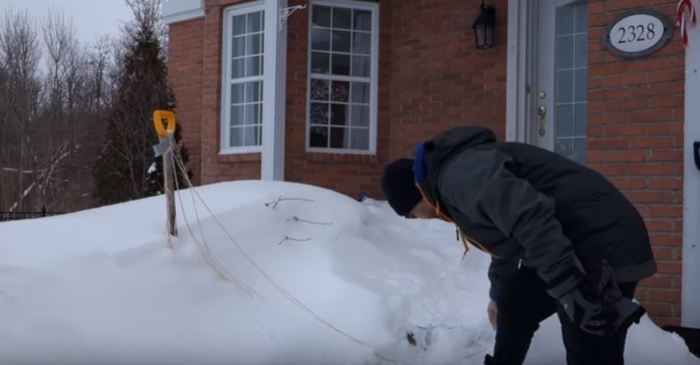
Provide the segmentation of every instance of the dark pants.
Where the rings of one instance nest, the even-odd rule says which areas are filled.
[[[566,348],[568,365],[622,365],[627,329],[621,330],[613,336],[594,336],[583,331],[572,322],[554,298],[547,294],[544,283],[533,270],[523,267],[504,282],[497,304],[498,309],[496,339],[492,363],[500,365],[520,365],[524,360],[534,333],[539,327],[539,323],[556,312],[561,324],[563,340]],[[620,290],[624,296],[632,299],[637,283],[620,283]]]

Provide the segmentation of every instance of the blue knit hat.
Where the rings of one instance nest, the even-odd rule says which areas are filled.
[[[382,176],[381,187],[390,205],[396,213],[402,216],[407,216],[422,199],[420,192],[415,185],[413,166],[413,160],[402,158],[394,161],[386,165]]]

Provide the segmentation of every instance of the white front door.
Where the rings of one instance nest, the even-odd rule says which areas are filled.
[[[535,48],[533,62],[534,77],[531,89],[529,123],[533,143],[584,164],[586,160],[587,92],[587,5],[586,1],[564,0],[542,0],[534,3],[537,20],[533,39]]]

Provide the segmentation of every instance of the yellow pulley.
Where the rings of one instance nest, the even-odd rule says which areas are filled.
[[[153,113],[153,122],[155,129],[157,133],[160,138],[165,138],[169,133],[171,134],[175,132],[176,126],[176,118],[174,112],[165,110],[155,110]],[[164,127],[163,120],[167,120],[167,127]]]

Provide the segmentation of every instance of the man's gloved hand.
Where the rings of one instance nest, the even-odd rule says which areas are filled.
[[[591,334],[601,336],[606,334],[609,330],[610,324],[614,319],[614,315],[609,311],[603,311],[602,301],[590,297],[580,286],[562,295],[558,300],[569,318],[584,331]]]
[[[612,269],[604,261],[601,273],[597,279],[592,281],[589,277],[580,282],[576,288],[562,295],[559,300],[568,317],[584,331],[591,334],[601,336],[615,334],[618,330],[627,328],[634,322],[638,322],[645,311],[640,305],[623,296],[620,291],[616,281],[612,275]]]

